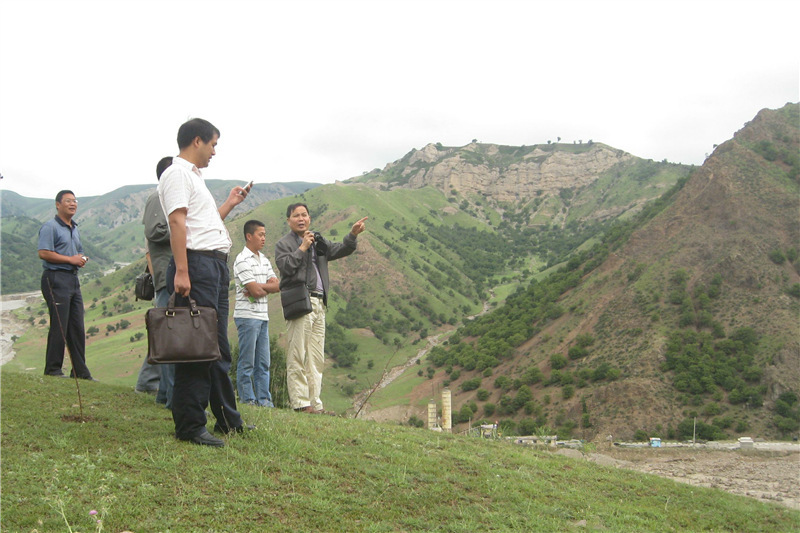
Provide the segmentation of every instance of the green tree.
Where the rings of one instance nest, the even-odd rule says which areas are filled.
[[[567,358],[560,354],[553,354],[550,358],[550,364],[553,369],[561,369],[565,367],[568,363]]]
[[[518,389],[517,393],[514,398],[512,405],[515,411],[519,409],[525,405],[525,404],[533,399],[533,395],[529,387],[524,385]]]
[[[478,389],[481,383],[481,377],[476,377],[469,380],[462,382],[461,387],[464,392],[473,390]]]

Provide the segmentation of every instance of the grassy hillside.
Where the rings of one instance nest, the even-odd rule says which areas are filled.
[[[611,434],[624,438],[653,436],[684,438],[691,436],[695,416],[703,439],[747,435],[790,438],[800,429],[798,325],[800,321],[800,273],[797,215],[800,210],[800,157],[800,106],[791,103],[781,110],[764,110],[729,141],[720,145],[708,161],[668,198],[644,208],[643,216],[610,227],[595,237],[596,247],[584,246],[549,277],[520,288],[502,308],[456,331],[451,344],[432,353],[432,382],[449,384],[457,392],[454,403],[462,421],[484,417],[500,417],[508,430],[524,432],[543,425],[557,428],[559,434],[590,438]]]
[[[441,434],[401,426],[244,407],[243,415],[258,428],[248,434],[227,437],[225,449],[210,449],[174,440],[169,413],[154,404],[151,397],[102,383],[80,383],[84,418],[81,422],[74,381],[17,373],[3,368],[1,385],[3,458],[2,521],[3,531],[376,531],[559,531],[582,527],[612,531],[791,531],[800,527],[800,512],[715,490],[700,488],[496,441]]]

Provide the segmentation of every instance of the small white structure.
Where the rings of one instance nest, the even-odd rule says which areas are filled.
[[[650,440],[650,447],[656,447],[660,448],[661,446],[661,439],[656,437],[648,439]]]
[[[738,437],[739,446],[741,449],[752,448],[754,447],[754,442],[752,438],[748,437],[740,437],[739,439]]]
[[[442,431],[437,422],[437,409],[435,400],[431,399],[428,404],[428,429],[433,430]]]
[[[452,432],[452,416],[451,395],[451,391],[446,387],[442,392],[442,423],[441,421],[442,430],[449,433]]]

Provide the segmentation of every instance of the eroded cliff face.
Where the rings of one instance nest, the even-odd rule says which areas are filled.
[[[633,156],[623,151],[614,149],[602,144],[584,145],[577,152],[569,149],[575,145],[566,145],[566,149],[558,149],[554,146],[528,148],[524,156],[507,157],[497,145],[479,145],[474,143],[461,148],[438,148],[432,143],[414,152],[406,159],[387,165],[383,172],[402,164],[400,186],[414,188],[429,186],[448,192],[454,190],[463,195],[477,194],[491,197],[500,202],[517,200],[535,195],[557,194],[561,189],[582,187],[591,184],[603,173],[618,164],[630,160]]]

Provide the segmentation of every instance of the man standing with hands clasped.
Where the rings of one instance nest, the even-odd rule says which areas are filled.
[[[236,299],[234,311],[234,321],[237,328],[239,344],[239,352],[237,366],[237,386],[240,402],[265,407],[274,407],[270,391],[270,351],[268,303],[267,294],[279,292],[279,282],[268,259],[261,252],[266,242],[265,224],[256,220],[248,220],[244,225],[243,230],[246,242],[244,250],[236,257],[233,268],[236,285]]]
[[[307,205],[297,202],[287,207],[287,222],[291,231],[276,243],[275,252],[276,264],[281,274],[280,289],[305,284],[311,296],[312,310],[308,315],[287,321],[288,348],[287,353],[287,385],[291,407],[297,411],[312,413],[325,413],[320,397],[322,377],[324,366],[325,315],[329,291],[329,281],[328,262],[350,255],[357,249],[356,236],[365,230],[365,217],[356,222],[341,243],[333,243],[310,231],[311,220]]]
[[[168,221],[173,256],[167,269],[167,290],[175,293],[176,306],[186,306],[189,296],[200,306],[213,307],[217,312],[217,336],[222,359],[214,362],[188,363],[176,364],[172,406],[176,438],[202,445],[223,447],[225,442],[207,432],[205,408],[209,403],[216,418],[215,431],[222,433],[241,432],[245,429],[240,415],[236,408],[235,395],[228,373],[231,363],[231,354],[227,336],[229,272],[227,262],[232,241],[222,220],[247,196],[248,190],[238,186],[233,188],[224,203],[218,208],[203,179],[200,169],[208,166],[213,155],[221,132],[208,121],[201,119],[192,119],[181,126],[177,137],[180,154],[163,174],[158,186],[159,198]]]

